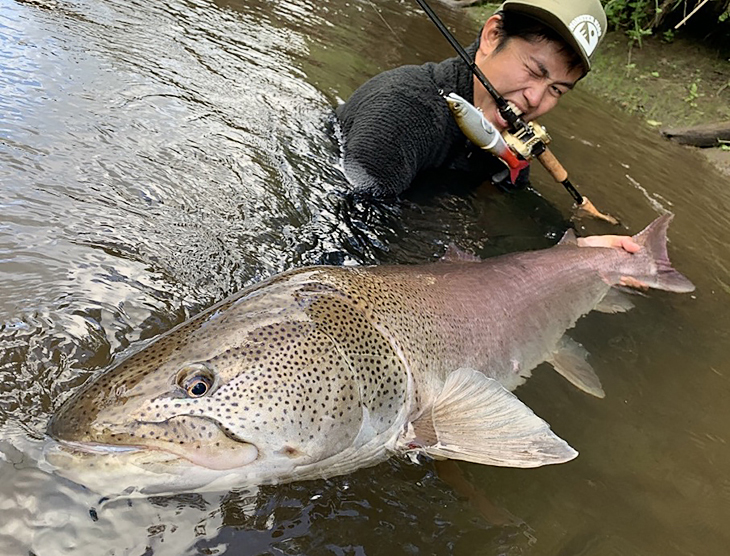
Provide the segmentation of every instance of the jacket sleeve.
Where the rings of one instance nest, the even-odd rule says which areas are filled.
[[[405,66],[379,74],[360,87],[346,103],[337,108],[337,115],[341,126],[344,172],[356,193],[374,197],[385,197],[398,195],[408,188],[418,172],[430,167],[436,167],[443,162],[447,151],[447,126],[455,125],[446,104],[433,81],[424,76],[421,67]]]

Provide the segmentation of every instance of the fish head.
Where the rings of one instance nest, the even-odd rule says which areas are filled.
[[[51,463],[65,470],[68,477],[87,486],[91,466],[96,472],[107,466],[115,478],[130,475],[134,487],[156,482],[164,474],[166,488],[199,488],[224,476],[235,475],[237,484],[273,483],[316,474],[332,458],[351,447],[361,431],[367,412],[361,401],[357,382],[334,340],[297,304],[274,298],[274,304],[262,304],[262,300],[249,299],[208,312],[176,328],[94,380],[64,403],[52,418],[47,433],[61,446],[54,452]]]
[[[220,371],[211,360],[192,361],[179,365],[167,361],[154,368],[148,368],[145,360],[149,355],[142,352],[106,373],[64,404],[52,419],[49,428],[49,435],[79,452],[87,450],[98,455],[106,451],[114,454],[155,451],[182,458],[197,465],[214,470],[233,469],[254,461],[259,453],[255,445],[238,437],[225,417],[218,412],[224,407],[215,408],[225,387]],[[152,345],[153,359],[156,346]]]

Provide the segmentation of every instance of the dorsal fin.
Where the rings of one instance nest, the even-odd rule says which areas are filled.
[[[449,244],[444,254],[441,258],[442,261],[447,262],[481,262],[480,258],[461,249],[452,243],[453,244]]]
[[[570,227],[564,234],[558,243],[558,245],[573,245],[577,246],[578,244],[577,237],[574,230]]]

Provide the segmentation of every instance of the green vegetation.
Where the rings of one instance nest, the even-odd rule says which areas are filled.
[[[727,42],[730,37],[730,0],[608,0],[603,2],[611,29],[624,31],[631,40],[641,45],[644,38],[650,36],[658,36],[667,41],[673,40],[677,30],[683,28],[688,35],[700,36],[705,40],[727,47]]]
[[[624,33],[632,43],[641,46],[645,38],[650,37],[658,38],[666,42],[671,42],[677,35],[723,49],[726,55],[730,55],[730,0],[602,0],[607,16],[610,30]],[[479,19],[484,19],[498,8],[499,3],[486,2],[470,9]]]
[[[691,39],[675,38],[670,44],[657,37],[645,37],[640,47],[628,36],[616,31],[609,33],[596,57],[594,68],[581,85],[595,94],[613,102],[628,112],[640,115],[652,126],[672,127],[726,121],[730,120],[730,60],[715,50]]]

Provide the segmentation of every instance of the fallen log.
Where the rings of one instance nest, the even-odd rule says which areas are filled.
[[[662,135],[683,145],[690,145],[700,147],[717,147],[723,142],[730,141],[730,121],[718,123],[698,125],[690,127],[660,130]]]

